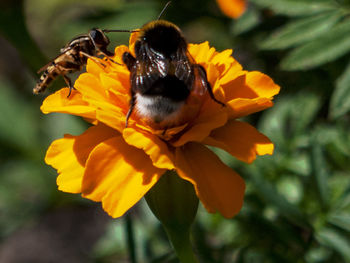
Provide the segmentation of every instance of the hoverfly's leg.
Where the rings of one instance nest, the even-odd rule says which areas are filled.
[[[69,92],[67,96],[67,98],[69,98],[73,89],[75,89],[73,85],[72,84],[71,79],[65,75],[62,75],[62,76],[64,80],[68,86],[69,88]]]
[[[225,106],[227,106],[224,103],[216,99],[213,93],[212,88],[210,84],[207,79],[207,75],[205,70],[201,65],[197,64],[194,65],[195,69],[197,69],[199,74],[203,81],[204,79],[205,81],[205,85],[209,95],[212,100],[224,107]]]
[[[134,66],[136,62],[136,60],[131,53],[127,52],[124,52],[122,58],[123,61],[126,65],[129,71],[131,71]]]
[[[113,63],[117,64],[118,65],[122,65],[122,64],[117,62],[111,58],[107,56],[105,56],[106,59]]]
[[[132,113],[135,106],[136,101],[135,98],[134,94],[132,94],[132,96],[130,100],[130,106],[126,116],[125,128],[127,128],[128,124],[128,121]]]
[[[105,68],[107,66],[104,64],[95,57],[88,54],[82,51],[79,51],[79,53],[83,56],[85,56],[89,58],[95,62],[95,63],[99,64]]]
[[[112,58],[110,57],[115,55],[114,53],[107,50],[108,49],[103,49],[103,51],[100,47],[97,52],[98,55],[102,55],[108,60],[113,63],[114,63],[118,65],[123,65],[119,63],[112,59]]]

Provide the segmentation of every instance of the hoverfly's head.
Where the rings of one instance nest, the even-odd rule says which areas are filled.
[[[93,43],[97,49],[99,49],[103,50],[109,45],[110,41],[109,39],[101,29],[98,29],[94,28],[89,31],[89,35]]]

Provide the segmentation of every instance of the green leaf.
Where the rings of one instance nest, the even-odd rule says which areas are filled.
[[[305,217],[298,207],[288,202],[286,198],[277,192],[276,188],[269,182],[263,179],[258,168],[254,168],[254,166],[250,166],[248,169],[248,174],[251,174],[250,178],[252,182],[255,186],[256,190],[261,197],[267,203],[277,208],[280,214],[297,225],[308,228],[309,226],[308,222],[307,222]]]
[[[273,0],[252,0],[250,1],[265,8],[269,8],[279,14],[290,16],[300,16],[316,14],[325,11],[329,10],[333,10],[337,7],[333,1],[325,0],[327,1],[317,0],[277,0],[279,1]]]
[[[260,122],[259,129],[268,136],[277,144],[290,143],[295,136],[299,134],[304,134],[304,131],[313,120],[321,104],[319,96],[308,92],[304,92],[299,94],[282,98],[277,101],[274,107],[264,114]]]
[[[299,44],[304,43],[317,37],[328,31],[333,25],[341,19],[342,13],[337,11],[335,12],[331,11],[333,12],[328,12],[315,16],[305,18],[301,18],[295,21],[294,20],[282,28],[277,30],[260,44],[260,48],[265,50],[280,49],[284,49],[290,47],[295,46]]]
[[[350,232],[350,214],[347,212],[341,212],[343,213],[338,213],[330,215],[329,219],[328,220],[329,222]]]
[[[321,37],[317,38],[310,42],[295,49],[282,61],[281,65],[282,69],[291,71],[296,70],[305,70],[310,69],[334,60],[338,58],[346,53],[350,51],[350,21],[348,19],[334,27],[328,33]]]
[[[250,30],[256,26],[260,22],[259,18],[259,14],[256,9],[249,9],[237,20],[233,20],[233,25],[232,30],[233,34],[238,35],[246,32]]]
[[[328,178],[328,171],[327,162],[326,162],[322,148],[322,146],[318,141],[314,139],[312,144],[313,146],[311,151],[311,155],[312,169],[313,170],[312,174],[314,175],[320,197],[321,202],[324,204],[328,204],[329,199]]]
[[[342,116],[346,113],[350,111],[350,63],[349,63],[344,71],[341,75],[337,80],[336,83],[336,87],[332,95],[330,105],[329,113],[331,118],[334,119],[338,118]]]
[[[316,235],[317,240],[322,244],[329,247],[334,249],[335,250],[343,256],[346,262],[350,262],[350,244],[348,238],[332,229],[328,228],[323,228],[325,229],[320,230]]]

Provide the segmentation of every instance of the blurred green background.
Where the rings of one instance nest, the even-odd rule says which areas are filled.
[[[244,263],[277,262],[337,263],[350,262],[350,30],[350,0],[248,0],[248,11],[237,20],[224,17],[214,0],[174,0],[163,17],[180,26],[189,41],[197,43],[207,40],[220,51],[229,48],[234,49],[234,57],[248,70],[259,70],[271,76],[282,88],[280,95],[276,96],[274,107],[245,119],[257,127],[275,143],[276,149],[273,156],[260,157],[251,165],[240,163],[221,151],[216,150],[220,157],[242,175],[248,183],[244,206],[240,214],[231,220],[208,214],[201,206],[193,230],[193,243],[201,262],[240,262]],[[61,193],[55,188],[56,171],[44,164],[43,158],[50,142],[66,133],[78,135],[88,127],[81,119],[61,114],[42,115],[39,108],[45,96],[65,83],[58,79],[44,96],[33,96],[32,89],[39,76],[34,72],[58,54],[59,49],[75,36],[95,27],[110,29],[134,29],[157,17],[166,1],[80,0],[0,0],[0,246],[0,263],[113,262],[177,262],[162,228],[142,201],[121,219],[113,220],[102,211],[100,205],[71,194]],[[116,45],[128,43],[128,33],[108,34],[112,41],[110,51]]]

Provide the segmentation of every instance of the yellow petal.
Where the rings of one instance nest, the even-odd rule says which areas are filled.
[[[84,174],[82,191],[84,197],[97,201],[102,201],[104,210],[113,217],[120,217],[130,208],[143,197],[146,192],[156,183],[165,170],[154,167],[149,157],[141,150],[126,144],[122,136],[109,139],[98,145],[92,152],[86,164],[86,169]]]
[[[256,159],[256,155],[272,154],[274,146],[270,140],[264,135],[259,132],[252,126],[246,123],[234,120],[227,122],[226,125],[215,130],[211,133],[209,137],[204,140],[203,143],[216,147],[222,148],[238,159],[245,162],[250,163]]]
[[[212,58],[215,53],[215,48],[211,47],[209,47],[209,42],[207,41],[204,42],[199,44],[189,44],[188,46],[188,50],[191,55],[194,59],[197,64],[201,64],[202,65],[207,64],[210,59]]]
[[[63,88],[54,93],[50,95],[44,100],[42,105],[40,109],[43,113],[47,114],[53,112],[67,113],[69,114],[81,116],[90,119],[95,119],[95,107],[91,106],[88,102],[84,101],[80,93],[74,90],[73,89],[71,94],[68,98],[69,88]]]
[[[232,18],[237,18],[241,16],[244,12],[246,8],[246,1],[244,0],[217,0],[217,2],[220,8],[225,15]]]
[[[117,134],[117,132],[101,124],[91,127],[79,136],[65,135],[64,138],[56,140],[51,144],[46,153],[45,162],[55,168],[58,172],[57,182],[59,190],[72,193],[77,193],[81,192],[81,187],[86,159],[94,147],[101,142]]]
[[[243,200],[245,188],[245,184],[243,180],[239,175],[226,165],[213,153],[209,149],[202,145],[197,143],[189,143],[181,147],[176,149],[176,165],[178,174],[184,179],[189,181],[194,185],[197,195],[207,210],[212,213],[219,212],[226,218],[231,218],[239,212],[243,204]]]
[[[167,144],[163,141],[157,136],[146,132],[143,133],[139,132],[132,128],[128,128],[123,130],[123,137],[126,142],[130,145],[134,146],[137,148],[144,150],[146,154],[150,156],[154,166],[161,168],[170,170],[174,169],[174,163],[173,165],[174,156],[172,152],[168,148]]]

